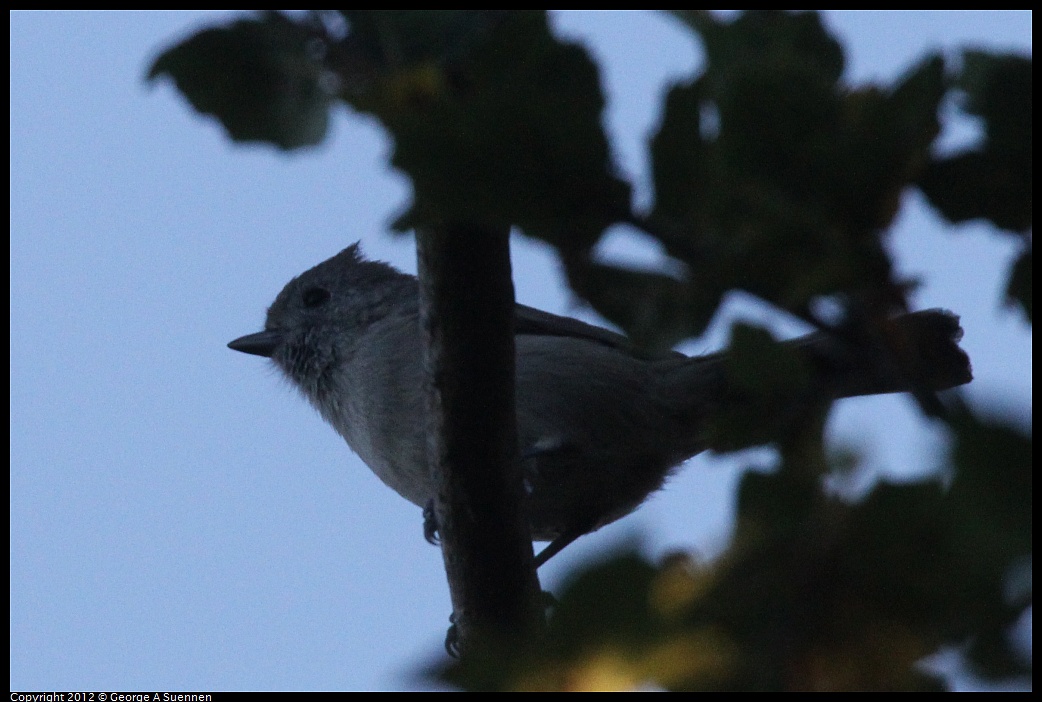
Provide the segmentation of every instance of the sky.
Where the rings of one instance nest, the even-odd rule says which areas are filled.
[[[420,673],[440,658],[450,607],[440,552],[423,541],[421,511],[384,486],[265,361],[227,350],[230,339],[261,329],[265,308],[289,279],[359,239],[369,255],[415,272],[413,241],[387,230],[410,196],[407,180],[387,167],[388,140],[374,121],[339,108],[330,138],[322,146],[286,156],[266,146],[233,146],[214,122],[193,112],[168,83],[147,87],[142,76],[155,53],[194,28],[230,16],[221,12],[18,12],[11,18],[11,373],[11,690],[390,690],[430,688]],[[1011,239],[977,222],[949,229],[916,194],[909,194],[889,241],[900,271],[924,282],[913,297],[916,308],[945,307],[960,313],[976,378],[965,392],[973,403],[1031,420],[1031,330],[1018,312],[1000,307],[1000,295],[1015,248]],[[587,45],[601,64],[609,105],[605,118],[618,167],[635,182],[638,204],[650,200],[645,141],[656,124],[664,87],[697,71],[701,48],[669,19],[649,11],[553,13],[555,32]],[[698,456],[640,511],[575,543],[540,571],[544,587],[557,589],[578,566],[628,543],[653,558],[682,547],[709,558],[727,545],[735,484],[745,467],[770,461],[761,450],[737,456]],[[1031,13],[1026,11],[828,12],[824,21],[846,46],[848,82],[893,81],[926,51],[973,47],[1031,53]],[[923,474],[944,442],[943,430],[921,420],[907,396],[854,399],[838,404],[828,427],[833,442],[862,450],[869,479],[836,489],[861,490],[878,478],[907,479]],[[597,321],[565,288],[556,258],[543,244],[515,237],[513,248],[516,298],[529,305]],[[736,295],[710,334],[681,348],[696,354],[722,345],[730,318],[764,321],[783,334],[799,329]],[[605,259],[636,266],[659,267],[663,255],[636,233],[612,230],[599,252]],[[963,120],[944,133],[947,147],[973,137],[975,125]],[[971,689],[979,683],[956,671],[955,685]]]

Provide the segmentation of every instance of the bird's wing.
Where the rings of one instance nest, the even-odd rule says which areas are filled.
[[[629,338],[624,335],[568,317],[557,315],[517,303],[515,317],[515,334],[522,335],[555,336],[583,339],[634,355],[639,355]],[[673,353],[679,357],[683,354]]]

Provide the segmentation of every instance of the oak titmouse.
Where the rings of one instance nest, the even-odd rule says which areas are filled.
[[[516,409],[528,513],[533,539],[554,541],[538,559],[540,564],[575,538],[630,513],[661,485],[675,467],[707,447],[707,425],[712,416],[747,397],[729,378],[728,364],[722,354],[690,358],[676,352],[657,359],[634,354],[624,335],[518,304],[516,311]],[[289,282],[268,310],[264,331],[231,341],[231,349],[271,358],[382,481],[416,505],[426,508],[435,493],[426,458],[424,381],[416,279],[381,262],[365,260],[356,243]],[[888,321],[903,363],[873,363],[831,334],[815,333],[786,343],[799,351],[812,373],[801,395],[803,401],[912,390],[944,390],[970,381],[969,359],[956,344],[962,334],[956,317],[947,311],[931,310],[899,316]]]

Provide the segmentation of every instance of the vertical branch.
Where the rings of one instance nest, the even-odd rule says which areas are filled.
[[[539,585],[535,572],[530,534],[523,506],[523,487],[518,455],[515,404],[514,300],[509,253],[509,230],[470,225],[450,225],[417,232],[421,319],[425,343],[425,365],[428,381],[428,459],[437,487],[435,508],[461,651],[466,652],[478,638],[491,634],[517,634],[542,625],[538,602]]]

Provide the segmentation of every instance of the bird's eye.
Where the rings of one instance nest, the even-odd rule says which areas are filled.
[[[302,300],[305,307],[310,308],[315,308],[320,306],[330,299],[331,293],[324,288],[318,287],[312,287],[304,290],[302,294]]]

